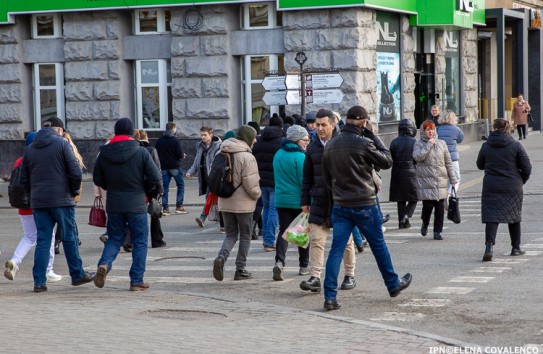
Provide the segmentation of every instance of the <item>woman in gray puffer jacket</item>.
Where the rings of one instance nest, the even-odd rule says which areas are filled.
[[[443,228],[444,218],[445,200],[448,196],[448,185],[449,181],[454,186],[457,182],[453,167],[451,158],[446,143],[438,138],[434,123],[431,121],[424,121],[420,130],[420,140],[415,143],[413,151],[413,158],[417,163],[416,168],[416,172],[418,187],[417,194],[423,205],[421,217],[422,219],[421,236],[426,236],[432,211],[435,207],[434,224],[434,239],[439,240],[443,239],[441,233]]]

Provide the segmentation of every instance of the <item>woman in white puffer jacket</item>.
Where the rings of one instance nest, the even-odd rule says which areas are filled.
[[[441,233],[443,228],[444,218],[445,201],[448,196],[448,186],[449,182],[454,186],[457,182],[452,163],[451,157],[446,144],[443,140],[438,140],[436,128],[432,121],[424,121],[420,130],[420,139],[415,143],[413,151],[413,158],[416,162],[416,172],[418,187],[417,193],[419,198],[423,205],[421,217],[422,219],[421,236],[426,236],[432,212],[435,207],[433,235],[436,240],[443,240]]]

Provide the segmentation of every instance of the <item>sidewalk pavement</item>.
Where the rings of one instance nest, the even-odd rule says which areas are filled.
[[[128,292],[125,288],[109,286],[109,291],[97,291],[93,283],[73,288],[67,281],[49,284],[49,292],[36,294],[31,291],[33,284],[30,276],[7,284],[5,280],[0,283],[1,310],[3,325],[2,352],[40,353],[126,353],[131,352],[154,353],[210,353],[214,352],[235,353],[346,353],[351,352],[374,353],[419,353],[458,352],[459,348],[481,348],[476,345],[432,334],[337,316],[332,312],[309,311],[234,298],[219,297],[209,293],[197,293],[154,290],[147,292]],[[185,205],[203,205],[203,198],[197,195],[197,179],[186,180]],[[470,193],[470,188],[480,190],[480,183],[469,183],[481,178],[481,174],[470,166],[463,175],[463,183],[467,186],[466,193]],[[466,164],[474,162],[482,141],[462,148],[461,157]],[[83,198],[78,208],[89,207],[93,202],[92,182],[84,182]],[[543,135],[534,134],[524,143],[528,150],[540,147]],[[9,208],[6,183],[0,183],[0,209]],[[388,183],[391,178],[384,176],[381,201],[388,200]]]

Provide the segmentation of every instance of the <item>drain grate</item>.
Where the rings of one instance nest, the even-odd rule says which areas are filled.
[[[160,309],[156,310],[150,310],[143,313],[146,315],[154,318],[173,319],[185,321],[201,321],[212,320],[220,318],[224,318],[228,317],[225,314],[205,311],[189,310]]]

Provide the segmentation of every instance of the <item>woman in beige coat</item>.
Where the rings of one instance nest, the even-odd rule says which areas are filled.
[[[513,104],[512,113],[512,118],[514,123],[517,127],[518,134],[519,136],[519,140],[526,139],[526,127],[528,123],[528,115],[531,109],[531,108],[527,101],[524,100],[522,92],[517,95],[517,101]]]
[[[446,143],[438,138],[434,123],[430,120],[423,122],[420,132],[420,140],[414,144],[413,153],[413,158],[416,162],[416,174],[418,187],[417,194],[423,205],[421,216],[422,220],[421,235],[426,237],[432,211],[435,207],[433,235],[435,240],[443,240],[441,233],[443,228],[444,218],[445,199],[448,197],[448,188],[449,180],[453,188],[457,181],[453,167],[451,158]]]
[[[238,188],[230,198],[218,198],[218,207],[223,216],[226,234],[224,241],[217,257],[214,261],[213,273],[215,280],[222,281],[224,276],[224,264],[228,258],[239,237],[239,246],[236,261],[236,269],[234,280],[252,279],[252,274],[245,269],[247,255],[250,247],[251,235],[252,216],[261,193],[259,182],[260,178],[257,163],[251,149],[256,139],[256,131],[247,124],[237,129],[235,137],[222,142],[220,151],[233,154],[233,185]]]

